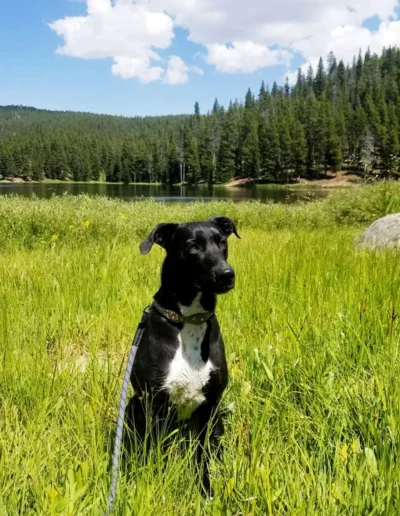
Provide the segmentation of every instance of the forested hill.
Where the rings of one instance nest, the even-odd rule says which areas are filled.
[[[0,107],[0,177],[22,176],[27,179],[70,179],[78,181],[94,180],[150,182],[223,182],[237,176],[277,181],[286,181],[299,176],[318,177],[321,172],[349,168],[384,177],[400,177],[400,49],[388,48],[379,56],[369,53],[354,58],[352,66],[346,66],[331,53],[325,62],[321,59],[315,72],[311,67],[305,75],[299,70],[295,85],[291,88],[287,81],[283,88],[274,83],[271,88],[262,84],[258,94],[248,91],[243,102],[235,101],[225,108],[216,100],[211,110],[202,115],[196,102],[193,115],[133,118],[65,112],[54,112],[16,106]]]

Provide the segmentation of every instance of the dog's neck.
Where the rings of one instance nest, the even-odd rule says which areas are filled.
[[[212,293],[204,292],[195,287],[177,290],[162,284],[160,288],[154,297],[159,304],[165,309],[172,310],[183,315],[188,316],[200,313],[215,311],[216,303],[216,295]]]

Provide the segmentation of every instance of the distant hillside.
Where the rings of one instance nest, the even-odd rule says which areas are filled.
[[[226,110],[215,101],[211,111],[202,116],[197,102],[193,115],[133,118],[85,113],[57,112],[19,106],[0,107],[0,178],[17,176],[35,180],[46,178],[81,181],[92,180],[152,182],[225,182],[234,177],[244,177],[278,182],[300,177],[316,178],[323,172],[349,168],[382,177],[398,177],[400,173],[400,49],[388,48],[379,56],[368,53],[355,57],[352,66],[346,66],[331,53],[325,64],[321,58],[316,71],[310,68],[305,75],[300,69],[294,88],[287,83],[281,88],[275,82],[270,89],[262,83],[257,97],[249,89],[243,102],[232,102]]]

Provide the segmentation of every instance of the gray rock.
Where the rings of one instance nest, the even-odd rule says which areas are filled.
[[[377,220],[358,237],[356,241],[356,247],[363,249],[374,249],[391,248],[400,249],[400,213],[389,215]]]

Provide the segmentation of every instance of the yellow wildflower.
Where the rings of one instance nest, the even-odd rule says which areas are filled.
[[[345,442],[342,447],[340,451],[340,458],[344,461],[346,461],[348,459],[348,455],[349,447]]]
[[[49,494],[50,503],[53,504],[54,504],[58,496],[58,492],[57,491],[54,487],[50,486],[47,488],[48,496]]]
[[[58,239],[59,238],[57,234],[53,234],[51,238],[51,242],[56,242]]]
[[[243,391],[244,395],[248,395],[251,391],[252,390],[252,386],[251,382],[247,381],[245,381],[243,387]]]
[[[121,213],[119,213],[119,217],[122,219],[126,219],[127,218],[125,214]]]
[[[87,219],[83,224],[85,228],[89,227],[90,223],[89,219],[88,221]]]
[[[230,496],[234,488],[235,483],[234,478],[230,478],[228,481],[226,488],[227,497],[228,496]]]

